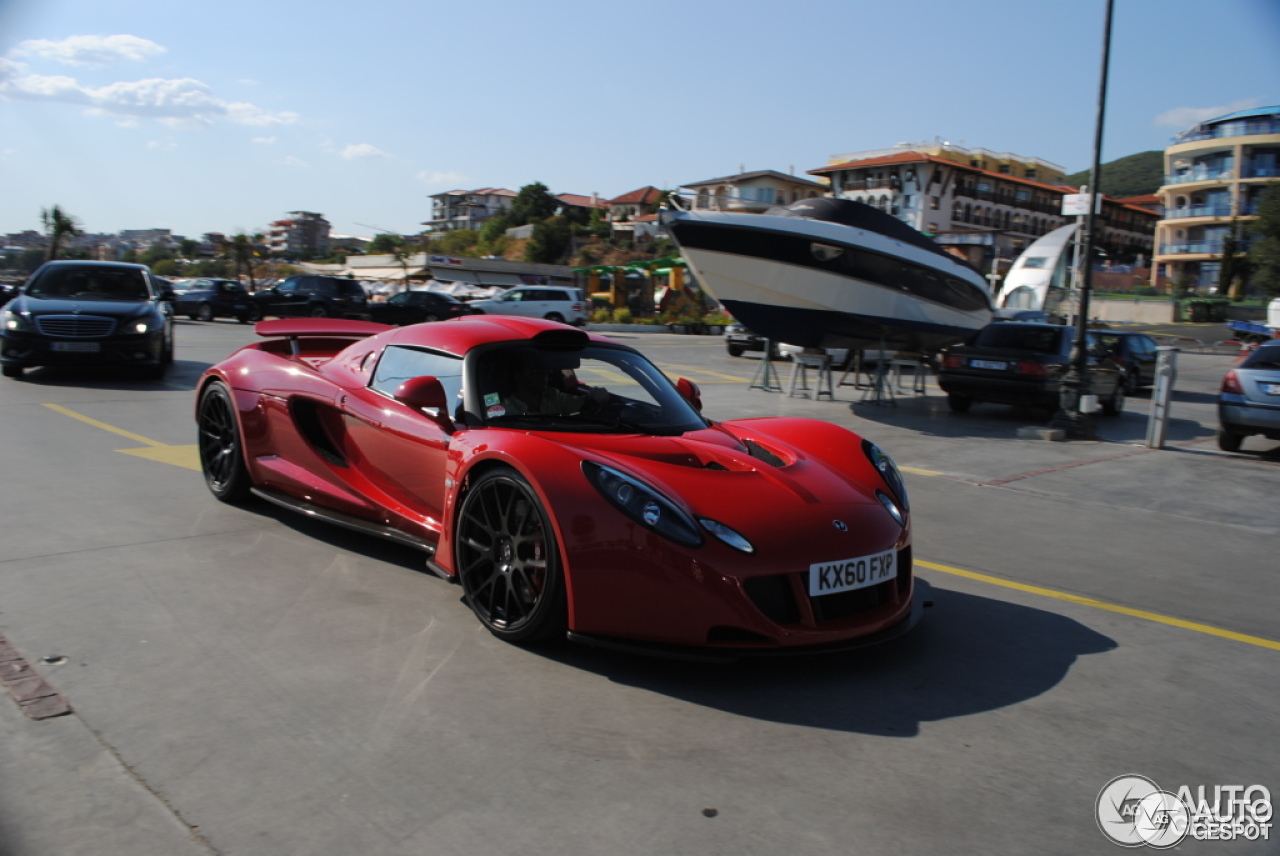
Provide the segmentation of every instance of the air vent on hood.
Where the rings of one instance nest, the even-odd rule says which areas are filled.
[[[744,444],[751,455],[756,458],[775,467],[783,467],[786,463],[771,451],[752,440],[743,440]]]

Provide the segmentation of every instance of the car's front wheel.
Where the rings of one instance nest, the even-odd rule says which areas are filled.
[[[24,371],[24,366],[11,364],[7,364],[0,367],[0,373],[2,373],[5,378],[22,378]]]
[[[567,600],[559,553],[550,520],[529,483],[513,469],[503,468],[488,471],[477,478],[465,493],[458,514],[455,551],[456,567],[467,601],[479,620],[497,637],[515,644],[562,636],[567,628]]]
[[[198,307],[197,314],[197,320],[204,322],[210,322],[214,320],[215,316],[212,306],[208,303],[203,303]]]
[[[1125,400],[1125,385],[1122,383],[1118,383],[1112,396],[1101,405],[1104,415],[1109,416],[1118,416],[1123,412]]]
[[[208,385],[201,395],[197,411],[198,435],[198,448],[202,469],[208,488],[218,500],[229,503],[238,503],[247,500],[252,484],[244,459],[243,448],[233,402],[227,386],[219,380]]]
[[[745,349],[743,345],[727,344],[727,350],[728,354],[733,357],[741,357],[745,351]]]

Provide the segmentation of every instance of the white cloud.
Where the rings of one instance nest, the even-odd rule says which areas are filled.
[[[310,163],[291,155],[285,157],[281,162],[284,166],[300,168],[310,168]]]
[[[273,135],[268,137],[256,137],[252,139],[252,143],[263,145],[273,145],[277,142],[277,138]]]
[[[5,73],[6,69],[0,67],[0,98],[7,99],[64,103],[82,106],[94,113],[128,117],[147,118],[175,127],[198,127],[209,126],[220,120],[255,126],[268,126],[296,122],[297,114],[285,111],[271,112],[245,102],[229,102],[215,96],[207,85],[190,78],[165,79],[159,78],[114,83],[95,88],[81,85],[71,77]]]
[[[1200,108],[1194,107],[1180,107],[1165,112],[1156,117],[1155,124],[1163,126],[1169,126],[1177,128],[1188,128],[1203,122],[1236,112],[1250,109],[1260,106],[1259,98],[1239,100],[1226,105]]]
[[[342,158],[351,160],[358,159],[389,158],[389,155],[371,144],[365,143],[359,144],[352,144],[345,147],[340,154]]]
[[[437,172],[421,171],[415,176],[418,180],[429,185],[443,185],[452,186],[465,183],[467,179],[465,175],[455,172]]]
[[[28,40],[18,43],[10,53],[20,56],[36,56],[66,64],[80,66],[107,66],[123,60],[130,61],[139,61],[167,52],[164,47],[147,39],[129,35],[114,35],[110,36],[73,36],[61,41],[39,40]]]
[[[146,148],[150,150],[163,151],[172,150],[178,147],[174,141],[159,141],[153,140],[146,143]]]

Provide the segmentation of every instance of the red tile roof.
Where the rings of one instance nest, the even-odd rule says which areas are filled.
[[[657,204],[662,191],[652,186],[647,186],[612,199],[608,203],[612,205],[625,204]]]

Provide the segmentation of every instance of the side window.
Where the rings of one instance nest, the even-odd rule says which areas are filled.
[[[320,278],[316,278],[313,284],[315,293],[322,296],[330,297],[337,294],[338,290],[335,282],[331,280]]]
[[[288,278],[280,284],[278,290],[282,293],[293,293],[298,290],[299,280],[295,278]]]
[[[460,397],[462,388],[462,360],[456,357],[425,350],[392,345],[385,349],[376,367],[370,388],[392,397],[402,382],[416,377],[433,376],[439,379],[445,391],[447,400],[454,401]]]
[[[520,289],[516,289],[504,295],[503,299],[515,302],[519,302],[524,300],[526,295],[525,291]]]

